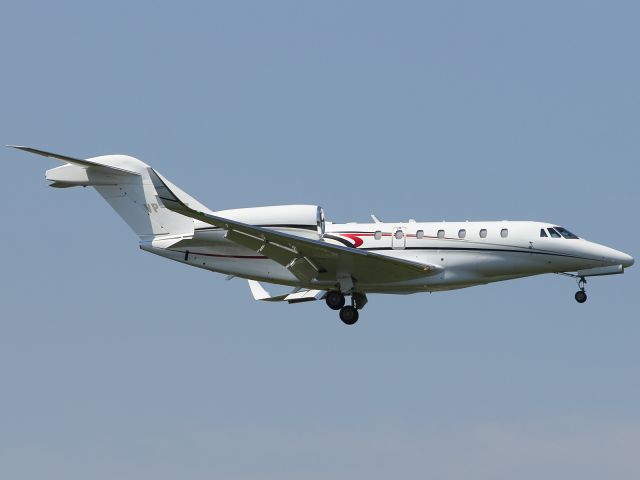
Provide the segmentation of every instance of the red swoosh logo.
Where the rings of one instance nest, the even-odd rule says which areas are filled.
[[[354,243],[353,248],[357,248],[363,244],[363,240],[356,234],[341,234],[341,236],[346,237],[353,241]]]

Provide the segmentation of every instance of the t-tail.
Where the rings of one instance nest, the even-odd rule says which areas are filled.
[[[28,152],[63,161],[64,165],[47,170],[46,177],[52,187],[63,188],[79,186],[92,186],[101,195],[139,237],[142,244],[166,245],[179,240],[194,237],[194,220],[167,209],[159,199],[150,175],[151,167],[143,162],[133,157],[124,155],[108,155],[85,159],[80,159],[22,146],[9,146]],[[180,197],[196,208],[206,211],[210,210],[181,190],[155,171],[172,190],[179,192]]]

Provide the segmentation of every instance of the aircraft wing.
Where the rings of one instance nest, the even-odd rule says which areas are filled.
[[[248,283],[255,300],[273,302],[287,301],[289,303],[300,303],[309,301],[313,301],[325,298],[326,294],[326,291],[319,290],[297,289],[287,294],[274,296],[267,292],[259,282],[252,280],[248,280]]]
[[[151,178],[161,200],[167,209],[226,230],[226,238],[269,258],[282,265],[303,282],[310,282],[314,280],[327,281],[337,281],[342,278],[365,283],[392,282],[405,281],[435,274],[440,271],[442,267],[393,258],[366,251],[340,246],[243,223],[192,209],[177,196],[153,170],[149,168]]]

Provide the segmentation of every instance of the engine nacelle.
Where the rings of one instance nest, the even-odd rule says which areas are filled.
[[[257,226],[260,226],[292,233],[302,236],[319,239],[325,232],[325,221],[323,209],[319,206],[313,205],[281,205],[279,206],[269,206],[250,208],[233,209],[213,212],[215,215],[237,221]]]

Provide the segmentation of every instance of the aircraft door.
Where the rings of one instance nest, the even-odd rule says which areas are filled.
[[[392,249],[404,249],[406,245],[406,227],[398,226],[393,228],[392,235]]]

